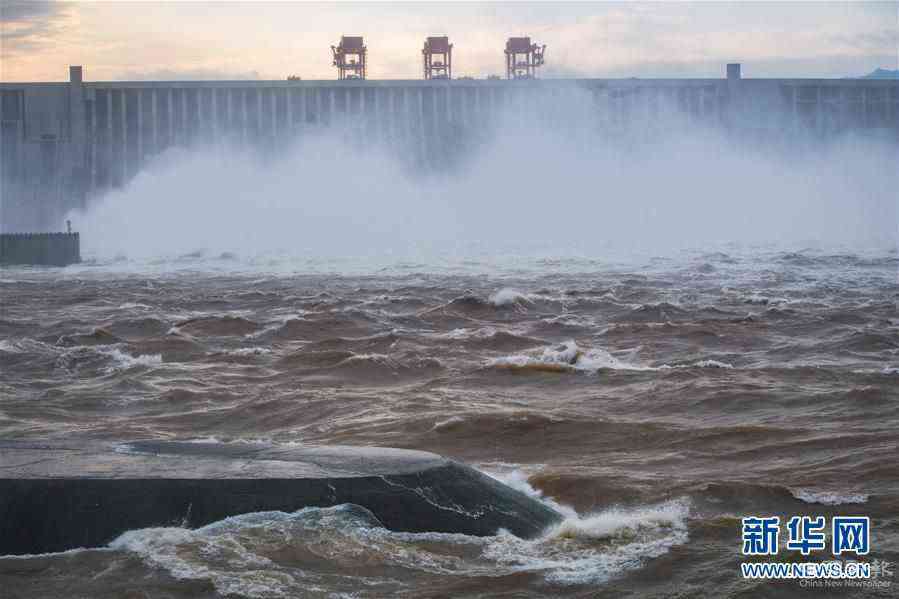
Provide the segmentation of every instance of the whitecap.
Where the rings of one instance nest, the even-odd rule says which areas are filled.
[[[538,352],[523,353],[491,359],[487,366],[504,368],[521,369],[595,372],[601,369],[626,370],[652,370],[652,368],[625,362],[615,357],[605,350],[598,348],[591,348],[583,351],[574,340],[570,340],[556,346],[544,348]]]
[[[519,306],[532,303],[524,293],[511,288],[503,288],[491,295],[487,301],[496,307],[515,305]]]
[[[226,350],[222,352],[228,355],[240,357],[253,356],[266,355],[273,352],[270,348],[255,346],[254,347],[240,348],[238,349]]]
[[[162,364],[162,358],[161,354],[146,354],[135,356],[126,353],[114,347],[97,350],[101,354],[111,357],[115,361],[113,365],[106,368],[107,372],[112,372],[120,370],[124,370],[139,366],[154,367]]]
[[[856,504],[866,503],[869,498],[869,494],[859,493],[842,493],[831,491],[818,491],[806,489],[789,489],[794,497],[806,503],[812,504],[831,505]]]

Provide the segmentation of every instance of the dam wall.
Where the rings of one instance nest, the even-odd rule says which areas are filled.
[[[151,157],[173,146],[187,147],[202,144],[247,144],[273,151],[327,128],[342,127],[353,143],[387,142],[426,169],[448,164],[501,119],[522,126],[567,117],[574,105],[584,118],[583,126],[605,136],[628,135],[650,139],[672,129],[713,128],[756,139],[773,140],[802,136],[819,143],[851,133],[899,142],[899,80],[838,79],[741,79],[739,65],[729,65],[727,76],[719,79],[371,80],[319,81],[84,82],[81,67],[71,67],[69,83],[0,83],[0,182],[4,198],[0,220],[0,231],[55,229],[66,211],[83,206],[91,196],[125,185]]]

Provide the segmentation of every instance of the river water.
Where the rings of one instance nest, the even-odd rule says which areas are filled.
[[[189,439],[196,441],[337,444],[399,447],[431,451],[465,462],[557,507],[567,519],[535,540],[523,540],[501,531],[491,537],[390,532],[355,510],[340,507],[238,516],[197,530],[170,528],[129,531],[103,548],[0,559],[3,597],[282,597],[596,596],[787,597],[802,591],[798,583],[747,582],[740,576],[740,518],[747,515],[869,515],[872,519],[872,560],[899,561],[899,255],[894,251],[858,252],[737,246],[619,262],[570,256],[372,264],[195,254],[160,261],[94,261],[62,269],[5,268],[0,278],[0,436],[6,439],[100,440]],[[852,590],[858,596],[891,596],[889,589],[871,587]],[[846,589],[813,591],[846,597]]]

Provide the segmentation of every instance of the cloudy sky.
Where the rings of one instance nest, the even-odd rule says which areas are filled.
[[[896,69],[899,55],[899,2],[784,2],[329,2],[130,0],[63,2],[0,0],[0,81],[64,81],[68,64],[84,64],[86,80],[250,78],[281,79],[296,73],[305,79],[334,78],[329,47],[342,34],[363,34],[369,49],[370,78],[420,78],[420,51],[425,35],[448,34],[455,45],[453,74],[479,76],[503,73],[503,44],[509,35],[527,35],[548,46],[545,76],[642,77],[722,76],[725,62],[742,61],[745,77],[837,77],[864,74],[878,67]]]

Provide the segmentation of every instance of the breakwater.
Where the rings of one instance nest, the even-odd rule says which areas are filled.
[[[0,264],[21,264],[51,266],[63,266],[80,262],[80,238],[78,233],[10,233],[0,235]]]
[[[592,117],[584,125],[608,136],[635,133],[648,138],[670,129],[716,128],[759,139],[791,139],[800,135],[822,141],[851,133],[899,140],[899,81],[856,79],[742,79],[738,65],[729,65],[726,76],[718,79],[667,79],[421,80],[126,82],[84,82],[81,67],[70,67],[69,83],[1,83],[0,163],[6,210],[1,226],[7,231],[47,228],[68,210],[83,205],[91,196],[126,184],[151,157],[173,146],[228,143],[253,145],[273,149],[328,127],[346,126],[358,144],[387,140],[427,166],[439,165],[467,149],[466,141],[485,133],[500,117],[523,124],[563,117],[575,105]]]

